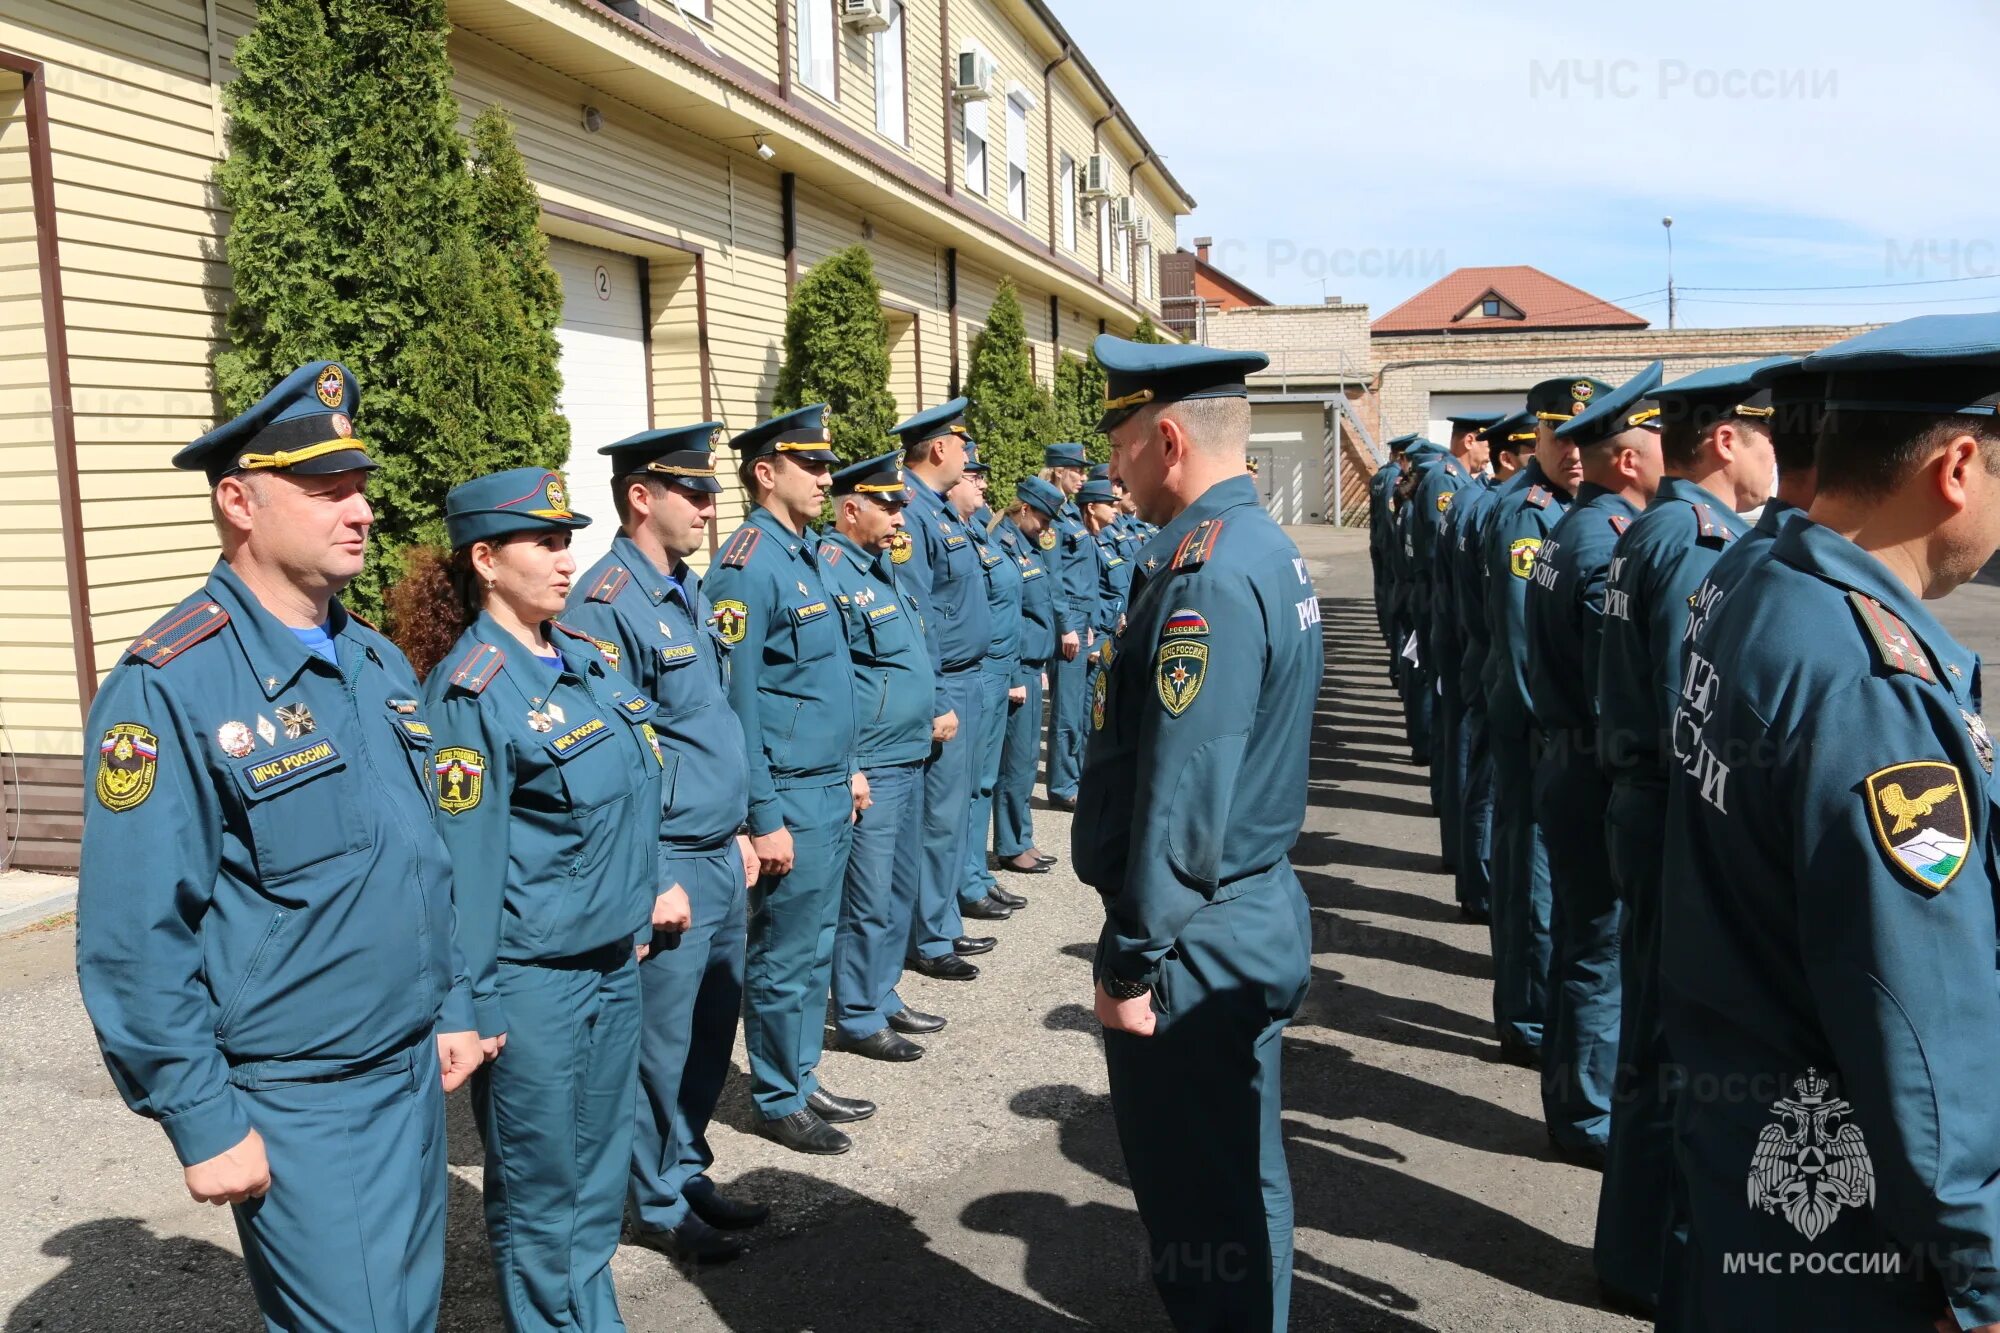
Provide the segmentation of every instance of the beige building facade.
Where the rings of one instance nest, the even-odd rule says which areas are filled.
[[[890,327],[892,390],[906,412],[952,395],[1001,279],[1018,286],[1038,377],[1050,383],[1059,357],[1081,355],[1095,334],[1161,320],[1154,262],[1193,203],[1042,0],[890,0],[859,6],[808,0],[450,0],[456,89],[467,120],[494,101],[512,112],[565,288],[563,406],[575,430],[571,475],[580,508],[610,517],[596,447],[635,429],[715,418],[738,430],[767,414],[776,383],[788,289],[823,255],[858,242],[873,252]],[[0,10],[0,470],[7,476],[0,539],[0,865],[52,868],[74,865],[87,700],[124,646],[201,579],[217,553],[200,479],[170,470],[171,453],[214,421],[211,365],[231,287],[221,243],[227,220],[211,178],[224,146],[221,101],[235,43],[255,20],[254,0],[13,0]],[[578,554],[588,561],[612,535],[602,522]],[[740,521],[742,498],[725,495],[722,531]]]

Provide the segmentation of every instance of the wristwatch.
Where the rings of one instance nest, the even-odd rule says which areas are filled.
[[[1142,981],[1126,981],[1106,974],[1102,979],[1102,984],[1107,994],[1115,1000],[1124,1001],[1133,1000],[1149,993],[1152,988],[1150,983]]]

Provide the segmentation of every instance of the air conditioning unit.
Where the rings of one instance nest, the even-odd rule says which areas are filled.
[[[1111,203],[1111,220],[1114,227],[1121,228],[1131,228],[1136,218],[1136,209],[1134,200],[1129,196],[1117,196]]]
[[[1136,245],[1148,245],[1151,241],[1151,220],[1142,217],[1134,220],[1131,225],[1132,235],[1132,242]]]
[[[969,49],[959,52],[952,93],[961,101],[978,101],[990,98],[998,72],[994,62],[978,51]]]
[[[847,27],[861,33],[873,33],[885,31],[890,27],[890,16],[888,10],[888,0],[840,0],[840,19]]]
[[[1101,198],[1110,195],[1108,162],[1103,154],[1092,153],[1085,161],[1080,194],[1085,198]]]

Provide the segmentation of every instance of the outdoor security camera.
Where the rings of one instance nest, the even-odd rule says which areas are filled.
[[[603,125],[603,117],[601,112],[597,107],[588,105],[583,108],[583,125],[587,132],[594,133],[600,131]]]
[[[775,150],[767,143],[760,139],[757,143],[757,154],[763,160],[768,162],[774,159],[776,155]]]

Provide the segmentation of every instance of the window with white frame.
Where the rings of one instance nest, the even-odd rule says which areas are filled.
[[[1099,266],[1104,275],[1108,277],[1114,272],[1110,210],[1108,200],[1099,199],[1096,209],[1096,223]]]
[[[1143,301],[1150,301],[1153,297],[1153,271],[1155,262],[1152,246],[1149,244],[1137,247],[1138,296]]]
[[[963,103],[961,113],[964,142],[964,167],[966,187],[982,196],[988,192],[987,138],[988,134],[987,103],[981,99]]]
[[[1131,259],[1131,234],[1129,229],[1113,226],[1115,262],[1113,268],[1118,280],[1129,284],[1132,278]]]
[[[1006,104],[1006,116],[1008,175],[1008,210],[1018,219],[1024,221],[1028,218],[1028,111],[1032,104],[1032,97],[1018,87],[1009,94]]]
[[[805,86],[830,99],[836,96],[837,35],[833,0],[797,0],[797,77]]]
[[[902,5],[899,0],[887,0],[886,9],[889,26],[874,36],[875,93],[877,130],[885,137],[901,143],[907,143],[906,70],[906,53]]]
[[[1061,247],[1074,252],[1077,245],[1076,229],[1077,219],[1077,163],[1067,152],[1058,154],[1058,231]]]

